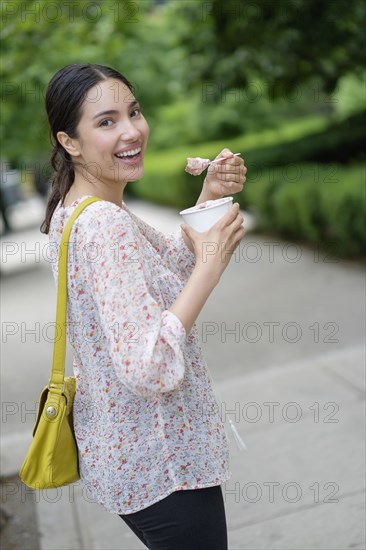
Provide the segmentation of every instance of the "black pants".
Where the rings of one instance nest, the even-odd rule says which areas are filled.
[[[149,550],[228,550],[226,517],[221,485],[202,489],[176,491],[160,501],[140,511],[130,514],[120,516]]]

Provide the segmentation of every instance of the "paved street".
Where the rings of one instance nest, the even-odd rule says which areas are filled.
[[[365,364],[365,277],[363,264],[342,261],[323,252],[257,234],[253,220],[248,217],[248,232],[215,291],[211,296],[197,322],[205,354],[231,442],[231,478],[223,487],[229,532],[229,550],[365,549],[364,493],[365,485],[365,422],[364,418]],[[30,440],[39,390],[48,378],[52,354],[52,324],[54,320],[56,295],[47,248],[48,237],[38,232],[43,206],[34,199],[28,212],[25,204],[21,215],[14,213],[18,230],[1,238],[2,262],[2,359],[1,364],[2,436],[1,464],[3,477],[18,471]],[[80,484],[59,490],[41,493],[36,504],[41,550],[76,550],[80,549],[131,550],[144,547],[122,521],[88,500]],[[125,199],[131,210],[156,227],[168,232],[177,229],[181,220],[176,210]],[[227,417],[229,416],[249,448],[239,453],[233,441]],[[68,367],[70,372],[71,354],[68,350]]]

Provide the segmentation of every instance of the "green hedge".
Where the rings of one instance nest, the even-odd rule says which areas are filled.
[[[335,164],[295,163],[275,168],[264,168],[252,178],[249,173],[243,192],[234,197],[242,206],[258,216],[259,229],[301,242],[318,245],[335,253],[340,257],[356,257],[365,254],[366,245],[365,202],[365,164],[347,166]],[[194,204],[200,189],[201,183],[198,179],[183,173],[177,176],[173,165],[168,164],[157,174],[150,175],[144,184],[145,198],[179,208]],[[177,185],[177,178],[185,186]]]
[[[260,141],[247,154],[249,165],[254,167],[265,164],[275,166],[280,166],[292,162],[332,162],[335,158],[339,163],[365,160],[365,112],[361,112],[341,121],[319,127],[313,132],[305,132],[295,141],[290,142],[279,137],[275,143],[268,143]]]
[[[256,181],[248,181],[243,192],[244,204],[258,215],[261,229],[279,234],[284,237],[319,245],[334,251],[341,257],[356,257],[364,254],[366,245],[365,205],[365,165],[361,164],[348,167],[340,165],[298,164],[265,171],[257,175]]]

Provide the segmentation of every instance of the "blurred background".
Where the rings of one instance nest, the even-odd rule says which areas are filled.
[[[241,196],[236,197],[247,210],[256,214],[262,230],[307,243],[330,247],[343,257],[361,256],[365,246],[365,226],[363,222],[365,162],[364,142],[365,132],[365,1],[358,0],[208,1],[99,1],[29,0],[24,2],[2,1],[2,39],[1,90],[2,109],[1,208],[5,227],[10,226],[10,207],[23,197],[35,192],[43,197],[47,196],[50,173],[48,131],[43,102],[47,83],[57,70],[68,63],[89,62],[110,65],[126,75],[133,85],[152,129],[144,179],[128,187],[128,193],[152,201],[177,207],[189,206],[198,195],[199,187],[184,171],[185,156],[213,157],[225,146],[242,153],[249,170],[248,182]]]
[[[115,67],[131,81],[151,129],[143,179],[126,186],[126,201],[133,212],[166,233],[177,229],[181,220],[178,211],[195,203],[205,176],[193,177],[184,172],[187,156],[214,157],[225,147],[242,154],[249,171],[243,191],[235,196],[245,214],[247,233],[221,281],[196,322],[224,421],[228,413],[249,448],[247,453],[238,453],[231,439],[231,480],[222,486],[227,510],[230,550],[340,550],[365,548],[365,271],[365,52],[366,4],[363,0],[145,0],[1,0],[1,160],[0,187],[2,344],[1,349],[1,546],[6,550],[142,549],[139,540],[115,517],[87,499],[80,486],[45,494],[27,490],[17,476],[30,442],[40,390],[47,381],[51,364],[56,296],[47,235],[40,234],[51,177],[49,132],[44,107],[45,88],[55,72],[66,64],[91,62]],[[72,353],[68,348],[66,370],[72,374]]]

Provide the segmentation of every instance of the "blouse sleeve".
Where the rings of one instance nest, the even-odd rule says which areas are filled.
[[[178,276],[185,283],[192,272],[196,262],[195,255],[190,250],[185,243],[180,228],[173,232],[165,234],[150,225],[134,214],[127,208],[127,210],[138,226],[140,230],[149,241],[157,252],[161,257],[162,261],[167,268]]]
[[[118,377],[131,391],[143,396],[175,390],[183,379],[185,371],[183,349],[186,337],[186,331],[180,320],[170,310],[163,310],[150,294],[146,282],[140,258],[144,251],[139,249],[138,240],[130,216],[120,207],[100,204],[97,215],[85,217],[85,230],[80,232],[87,236],[88,247],[92,241],[96,255],[95,260],[86,263],[86,276],[97,306],[102,330],[107,340],[111,358]]]

